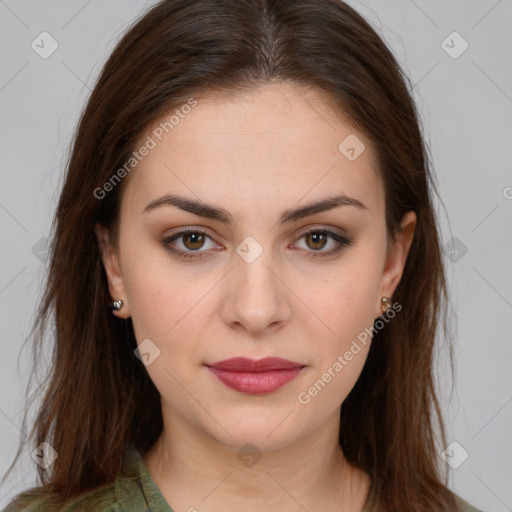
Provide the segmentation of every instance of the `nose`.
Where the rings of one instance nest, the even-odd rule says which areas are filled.
[[[232,328],[245,332],[255,338],[269,332],[275,332],[289,322],[291,316],[290,297],[290,291],[271,256],[269,251],[264,251],[255,261],[247,261],[237,255],[234,255],[234,267],[229,274],[223,302],[223,322]]]

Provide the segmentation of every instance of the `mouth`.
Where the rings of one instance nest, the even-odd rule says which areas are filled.
[[[205,365],[222,383],[230,388],[243,393],[252,394],[265,394],[276,390],[282,387],[297,377],[306,365],[280,358],[266,358],[258,360],[237,357]]]

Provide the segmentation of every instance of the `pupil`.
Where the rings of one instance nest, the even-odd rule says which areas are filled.
[[[318,245],[316,244],[320,243],[320,246],[319,247],[317,246],[313,248],[323,248],[325,245],[325,243],[324,243],[326,238],[324,234],[318,233],[314,233],[310,235],[313,239],[313,245]]]
[[[194,233],[190,234],[186,234],[185,240],[192,240],[191,243],[193,247],[188,247],[191,249],[196,249],[201,247],[203,235],[197,234],[198,233]],[[194,244],[198,244],[198,246],[194,246]]]

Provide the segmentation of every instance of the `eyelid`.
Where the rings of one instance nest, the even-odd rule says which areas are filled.
[[[314,225],[311,225],[306,228],[297,235],[296,240],[307,234],[314,232],[324,232],[331,233],[344,238],[349,238],[347,231],[341,228],[327,225],[323,224],[318,224]]]

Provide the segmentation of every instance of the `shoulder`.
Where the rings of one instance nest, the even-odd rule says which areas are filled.
[[[457,506],[457,512],[485,512],[473,506],[452,491],[450,491],[454,499]],[[363,512],[380,512],[381,510],[380,506],[379,506],[375,497],[372,493],[369,500]]]
[[[55,500],[52,496],[38,490],[33,490],[21,493],[12,500],[2,512],[108,512],[125,512],[121,508],[116,496],[115,489],[115,484],[109,484],[83,494],[83,495],[76,497],[62,507],[58,506]]]
[[[455,493],[455,498],[458,506],[459,506],[461,512],[484,512],[479,509],[476,508],[456,494]]]
[[[138,486],[140,456],[137,450],[130,446],[126,449],[120,470],[115,480],[73,498],[62,507],[57,504],[56,497],[48,492],[47,488],[34,488],[19,494],[0,512],[139,512],[146,509],[144,498]]]

